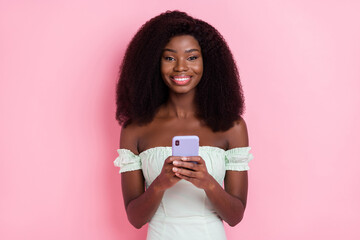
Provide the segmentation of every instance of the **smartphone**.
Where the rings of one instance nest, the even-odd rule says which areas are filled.
[[[189,135],[187,136],[174,136],[172,140],[172,156],[199,156],[199,137],[194,135]]]

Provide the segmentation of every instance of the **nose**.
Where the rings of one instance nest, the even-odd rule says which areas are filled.
[[[174,67],[174,71],[178,72],[187,71],[188,69],[188,67],[185,59],[179,59],[176,63],[176,65]]]

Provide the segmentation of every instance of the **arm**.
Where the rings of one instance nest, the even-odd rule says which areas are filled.
[[[230,226],[234,226],[239,223],[242,219],[244,214],[245,209],[247,200],[248,184],[248,176],[247,171],[231,171],[227,170],[225,175],[224,184],[225,190],[218,184],[206,191],[207,195],[222,219],[227,222]],[[245,121],[242,119],[238,122],[234,124],[236,125],[227,132],[227,136],[229,147],[229,149],[240,147],[248,147],[248,136],[247,129]]]
[[[240,172],[234,171],[227,171],[224,182],[225,190],[215,181],[209,189],[205,190],[208,197],[212,203],[220,217],[225,221],[231,226],[235,226],[242,220],[246,206],[248,178],[247,175],[247,171]]]
[[[122,189],[123,197],[127,215],[129,221],[135,228],[140,228],[150,220],[155,213],[160,203],[166,189],[170,187],[180,180],[171,170],[173,166],[172,164],[173,158],[169,157],[165,162],[161,173],[153,182],[145,192],[145,186],[143,174],[141,170],[127,172],[121,173]],[[121,130],[121,137],[120,148],[125,148],[131,150],[133,153],[138,154],[137,143],[137,132],[135,127],[129,126]]]
[[[204,160],[199,157],[192,157],[183,162],[174,162],[174,165],[191,169],[194,171],[192,171],[181,168],[175,168],[176,175],[191,182],[196,186],[204,190],[219,216],[231,226],[234,226],[242,220],[246,206],[248,181],[247,171],[237,172],[239,171],[227,171],[225,177],[224,184],[225,188],[224,190],[211,175],[207,172]],[[229,130],[226,135],[229,143],[229,149],[239,147],[244,147],[248,146],[248,136],[245,121],[241,120],[236,123],[234,127]],[[198,164],[191,163],[185,161],[194,161],[194,160],[198,162]]]
[[[134,171],[122,173],[121,179],[122,181],[122,190],[124,202],[128,219],[131,224],[136,228],[140,228],[150,220],[155,213],[160,203],[164,193],[164,191],[156,187],[155,180],[149,187],[145,192],[143,175],[141,170]]]

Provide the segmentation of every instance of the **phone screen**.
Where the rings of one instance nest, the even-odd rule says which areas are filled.
[[[199,137],[194,135],[191,135],[187,136],[177,136],[173,137],[172,142],[172,155],[175,156],[198,156],[199,154]]]

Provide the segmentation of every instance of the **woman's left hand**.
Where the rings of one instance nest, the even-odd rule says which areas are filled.
[[[182,179],[189,181],[197,187],[206,190],[212,189],[215,185],[216,180],[208,173],[205,162],[200,156],[194,156],[192,157],[181,157],[181,161],[173,161],[174,166],[172,170],[176,176]]]

